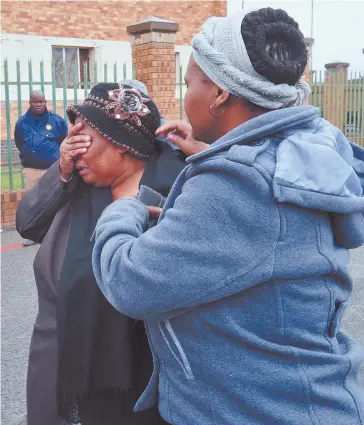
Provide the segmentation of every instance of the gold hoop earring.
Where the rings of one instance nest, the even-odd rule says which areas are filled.
[[[212,109],[213,107],[216,108],[216,105],[215,104],[211,104],[209,108],[209,112],[211,116],[217,118],[215,117],[219,117],[223,115],[225,111],[223,110],[220,111],[222,112],[218,115],[214,115],[212,112]]]

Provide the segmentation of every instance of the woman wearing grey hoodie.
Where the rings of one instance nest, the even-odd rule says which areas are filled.
[[[302,106],[309,93],[309,87],[302,77],[307,61],[305,43],[297,23],[282,10],[262,9],[255,12],[208,20],[192,42],[193,52],[185,78],[188,88],[185,99],[185,109],[192,127],[192,137],[208,145],[206,149],[188,158],[189,165],[182,171],[170,193],[157,226],[147,231],[148,209],[136,199],[122,198],[105,209],[96,227],[93,266],[98,284],[110,303],[123,314],[145,320],[154,358],[154,371],[148,386],[136,405],[136,410],[142,410],[158,403],[162,418],[174,425],[358,425],[364,423],[364,398],[358,382],[358,373],[362,358],[358,344],[341,331],[340,319],[353,289],[348,271],[349,249],[364,244],[364,150],[350,143],[340,130],[321,118],[313,106]],[[170,140],[177,141],[174,132]]]

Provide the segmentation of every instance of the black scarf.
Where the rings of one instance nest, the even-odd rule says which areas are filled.
[[[93,275],[91,257],[93,244],[90,240],[97,221],[105,207],[112,202],[111,191],[107,188],[98,188],[80,183],[72,202],[71,212],[72,216],[70,234],[60,280],[57,317],[59,348],[59,363],[57,389],[59,414],[70,423],[80,423],[84,425],[122,425],[127,423],[160,425],[165,422],[160,418],[156,409],[134,414],[132,410],[138,398],[146,386],[152,372],[152,360],[143,324],[119,313],[109,304],[100,291]],[[185,167],[184,157],[181,153],[175,152],[166,144],[161,143],[157,154],[148,161],[141,183],[166,196],[178,174]]]

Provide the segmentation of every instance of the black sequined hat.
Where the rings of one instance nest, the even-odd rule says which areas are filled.
[[[81,118],[114,144],[118,146],[126,148],[131,154],[141,159],[148,159],[151,154],[156,151],[155,142],[155,132],[160,124],[160,114],[156,105],[147,95],[128,85],[124,85],[115,83],[100,83],[93,87],[89,95],[81,105],[71,105],[66,110],[70,122],[74,125],[77,115]]]

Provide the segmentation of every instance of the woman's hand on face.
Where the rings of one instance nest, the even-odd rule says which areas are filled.
[[[91,145],[91,137],[88,135],[78,135],[78,132],[82,129],[83,125],[81,122],[76,125],[70,125],[68,132],[67,138],[62,142],[60,149],[60,171],[62,179],[69,180],[74,170],[75,166],[75,159],[79,156],[85,154]]]
[[[190,156],[203,151],[207,149],[209,145],[203,142],[198,141],[193,138],[191,134],[192,132],[192,127],[187,122],[180,120],[174,120],[166,123],[157,129],[156,136],[161,135],[168,138],[169,141],[174,144],[178,147],[188,156]]]

